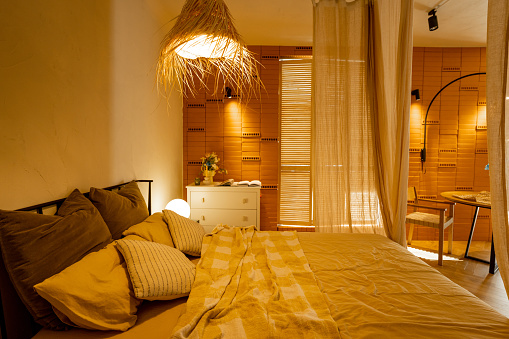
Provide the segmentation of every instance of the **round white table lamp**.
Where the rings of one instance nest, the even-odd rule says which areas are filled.
[[[190,208],[189,204],[185,201],[181,199],[173,199],[166,205],[165,209],[170,210],[184,217],[189,218],[190,214]]]

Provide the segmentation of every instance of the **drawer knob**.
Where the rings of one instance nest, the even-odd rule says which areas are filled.
[[[243,221],[248,221],[248,216],[243,216]]]
[[[246,198],[244,198],[243,201],[244,204],[248,203],[248,199]]]
[[[202,215],[201,219],[202,217],[202,220],[205,220],[205,216]]]
[[[203,197],[202,199],[202,203],[204,203],[205,202],[205,198]]]

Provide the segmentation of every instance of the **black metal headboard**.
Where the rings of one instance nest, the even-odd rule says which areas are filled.
[[[65,200],[67,198],[59,199],[27,207],[18,209],[15,211],[38,211],[36,212],[43,215],[43,209],[49,207],[56,206],[57,210]],[[148,198],[147,205],[150,215],[151,213],[151,185],[154,180],[133,180],[139,182],[148,183]],[[128,183],[119,184],[103,188],[103,189],[108,190],[114,190],[119,189]],[[88,198],[89,196],[89,192],[83,194]]]
[[[30,338],[35,335],[40,328],[35,322],[17,294],[14,287],[11,282],[7,272],[0,251],[0,339],[21,339]],[[18,211],[35,211],[39,214],[44,214],[44,210],[48,208],[55,208],[56,211],[67,198],[59,199],[15,210]],[[151,203],[151,188],[153,180],[134,180],[140,183],[148,183],[147,206],[150,214],[152,214]],[[128,183],[123,183],[103,188],[109,190],[117,190]],[[89,192],[83,194],[88,198]]]

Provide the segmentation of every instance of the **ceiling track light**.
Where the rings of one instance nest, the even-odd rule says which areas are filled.
[[[429,31],[433,31],[437,29],[438,29],[438,19],[436,15],[436,9],[432,9],[428,14],[428,17]]]

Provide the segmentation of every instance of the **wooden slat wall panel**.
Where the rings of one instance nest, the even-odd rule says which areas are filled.
[[[277,189],[261,189],[260,208],[261,208],[260,215],[261,220],[260,229],[268,231],[277,231],[277,219],[278,193]]]
[[[419,153],[410,152],[409,186],[416,186],[420,195],[434,195],[440,197],[440,192],[454,190],[460,187],[472,187],[474,191],[489,190],[489,171],[485,171],[484,167],[488,163],[486,131],[486,105],[485,101],[486,77],[482,75],[463,79],[451,85],[433,102],[428,117],[426,174],[422,173]],[[413,57],[412,89],[420,89],[421,100],[416,102],[413,96],[410,114],[410,148],[422,148],[423,138],[423,121],[428,105],[440,88],[460,76],[478,72],[485,72],[486,68],[485,48],[431,48],[415,47]],[[455,211],[454,240],[467,240],[474,211],[473,207],[457,204]],[[474,236],[474,240],[490,241],[491,237],[490,210],[481,209]],[[416,227],[413,239],[426,240],[438,240],[438,233],[433,229],[425,227]]]
[[[280,46],[249,46],[264,67],[260,67],[260,75],[267,87],[260,98],[254,98],[246,105],[235,100],[224,100],[220,97],[211,95],[203,90],[196,96],[184,100],[184,187],[199,176],[199,165],[188,165],[188,161],[196,161],[207,152],[214,151],[222,155],[223,165],[230,173],[223,178],[246,179],[260,179],[263,184],[278,185],[279,129],[279,56],[312,55],[311,47]],[[422,174],[419,153],[410,152],[409,185],[416,186],[420,195],[436,195],[445,190],[454,190],[458,187],[471,187],[475,190],[489,190],[489,172],[484,170],[487,160],[486,147],[486,76],[466,78],[450,86],[435,100],[428,116],[428,125],[426,174]],[[412,101],[410,116],[410,149],[422,149],[423,127],[422,122],[430,101],[443,85],[459,76],[486,70],[485,48],[429,48],[415,47],[413,59],[412,89],[420,89],[421,101]],[[277,221],[277,189],[262,189],[261,209],[262,229],[275,230]],[[462,205],[456,205],[455,240],[466,240],[473,215],[473,208]],[[489,240],[491,235],[490,211],[481,209],[474,240]],[[436,231],[429,228],[417,228],[414,234],[415,239],[429,240],[438,239]],[[259,155],[260,161],[256,163],[241,161],[243,155]],[[243,132],[260,132],[260,138],[243,138]],[[188,132],[188,128],[204,128],[203,132]],[[455,163],[456,167],[439,167],[440,163],[448,164]],[[223,176],[216,176],[216,180],[221,180]]]
[[[216,152],[221,159],[221,165],[228,170],[228,175],[216,174],[214,180],[218,181],[233,177],[236,181],[260,179],[266,188],[262,187],[261,210],[261,230],[277,230],[279,155],[279,56],[312,55],[312,48],[308,46],[249,46],[250,50],[255,53],[255,58],[260,62],[259,73],[265,87],[259,98],[253,98],[247,103],[235,96],[231,99],[224,98],[222,93],[214,95],[201,87],[195,97],[184,98],[183,106],[184,136],[184,169],[183,196],[186,197],[185,186],[193,182],[195,177],[200,177],[200,166],[195,164],[205,153]]]

